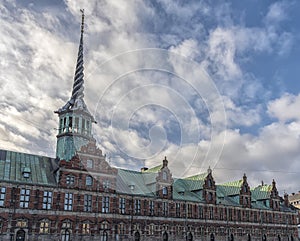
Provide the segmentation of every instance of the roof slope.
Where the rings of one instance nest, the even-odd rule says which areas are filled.
[[[54,169],[52,164],[56,161],[53,158],[42,156],[30,154],[16,152],[4,150],[0,150],[0,180],[7,181],[32,183],[33,184],[53,185],[54,186],[56,185],[56,181],[53,172]],[[25,178],[23,174],[24,171],[30,172],[28,178]]]

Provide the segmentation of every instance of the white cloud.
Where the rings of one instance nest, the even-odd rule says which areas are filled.
[[[1,7],[1,30],[0,49],[1,55],[0,98],[2,111],[0,115],[1,148],[5,148],[54,156],[57,119],[53,112],[67,101],[70,95],[77,53],[80,27],[80,8],[85,8],[86,18],[86,28],[84,37],[86,102],[91,112],[98,117],[99,125],[93,129],[99,144],[110,157],[114,164],[138,169],[143,161],[127,156],[119,150],[138,155],[142,149],[149,158],[146,165],[160,164],[165,154],[175,169],[173,175],[193,174],[207,169],[209,163],[223,169],[215,169],[219,181],[228,181],[228,177],[242,177],[244,170],[254,179],[264,179],[269,182],[277,173],[269,172],[276,169],[281,172],[299,169],[299,114],[300,97],[288,94],[268,103],[268,114],[280,121],[261,127],[258,134],[243,134],[235,126],[251,126],[260,124],[264,105],[253,103],[261,93],[269,94],[257,78],[244,70],[240,61],[253,61],[252,53],[287,55],[294,44],[294,35],[279,28],[281,22],[288,18],[285,5],[281,2],[271,5],[262,25],[251,27],[235,24],[231,17],[232,11],[230,4],[217,6],[218,11],[202,1],[185,4],[165,0],[159,2],[160,9],[148,2],[142,1],[113,2],[81,1],[66,1],[66,10],[36,11],[33,5],[28,9],[6,3]],[[140,54],[132,50],[166,45],[173,52],[166,58],[162,55]],[[118,138],[114,138],[109,120],[117,109],[114,118],[119,123]],[[182,130],[188,138],[181,142],[169,140],[164,133],[170,133],[180,139]],[[176,59],[175,54],[194,60],[204,60],[201,64],[183,63],[184,58]],[[201,68],[212,74],[211,86],[206,81]],[[148,71],[142,69],[150,66],[163,71],[170,67],[170,72]],[[216,23],[206,27],[205,18]],[[288,175],[280,180],[287,185]],[[287,159],[292,169],[286,169]],[[296,178],[291,187],[298,186]],[[227,134],[223,129],[228,121]],[[127,51],[132,51],[117,57],[113,57]],[[224,119],[223,106],[228,118]],[[130,122],[122,126],[124,120]],[[221,159],[216,158],[221,151]],[[151,146],[151,137],[155,144]],[[150,103],[154,106],[145,106]]]
[[[272,101],[268,104],[268,113],[271,117],[275,117],[276,118],[282,122],[286,122],[295,120],[298,121],[300,120],[300,115],[299,111],[300,105],[300,95],[296,95],[286,93],[281,97]]]

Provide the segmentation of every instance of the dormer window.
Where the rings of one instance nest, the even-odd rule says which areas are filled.
[[[26,179],[30,177],[31,171],[29,167],[26,167],[24,168],[22,173],[24,178],[26,178]]]
[[[211,179],[208,179],[207,184],[208,182],[208,187],[212,187],[212,183]]]
[[[167,187],[163,187],[162,191],[163,195],[168,195],[168,191]]]
[[[163,171],[163,180],[167,180],[167,172],[165,171]]]

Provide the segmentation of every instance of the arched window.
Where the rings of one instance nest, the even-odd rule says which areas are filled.
[[[215,239],[214,234],[211,234],[210,237],[210,241],[215,241]]]
[[[140,241],[140,234],[137,230],[137,232],[135,232],[134,239],[136,241]]]
[[[267,241],[267,238],[265,234],[264,234],[262,238],[262,241]]]
[[[86,176],[86,186],[92,186],[93,182],[93,178],[90,176]]]
[[[250,234],[246,235],[248,236],[247,240],[250,241],[251,241],[251,235]]]
[[[230,241],[234,241],[234,235],[232,233],[230,236]]]
[[[104,230],[101,236],[101,241],[108,241],[108,234],[106,230]]]
[[[120,235],[124,235],[125,233],[125,224],[123,223],[119,223],[118,228],[118,234]]]
[[[281,238],[279,234],[277,237],[277,240],[280,241],[281,241]]]
[[[290,237],[290,240],[293,241],[294,241],[294,238],[292,234]]]
[[[187,241],[193,241],[193,235],[190,233],[188,233],[187,237]]]
[[[168,233],[165,231],[163,234],[163,241],[168,241]]]
[[[62,224],[62,230],[61,235],[62,241],[70,241],[71,239],[71,228],[72,224],[70,220],[65,220]]]
[[[64,229],[62,232],[61,237],[62,237],[62,241],[70,241],[71,240],[70,237],[70,231],[68,229]]]
[[[25,238],[26,234],[24,230],[22,229],[21,229],[17,231],[16,236],[16,240],[19,241],[25,241]]]

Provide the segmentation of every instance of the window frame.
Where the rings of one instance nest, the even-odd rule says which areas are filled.
[[[51,210],[52,208],[53,192],[51,191],[45,190],[43,193],[43,198],[42,209],[47,210]]]
[[[72,211],[73,209],[73,203],[74,197],[73,193],[71,193],[67,192],[66,194],[65,192],[64,205],[64,211]]]
[[[30,196],[30,189],[25,188],[21,188],[20,191],[20,202],[19,204],[20,208],[25,208],[25,209],[29,208]]]

